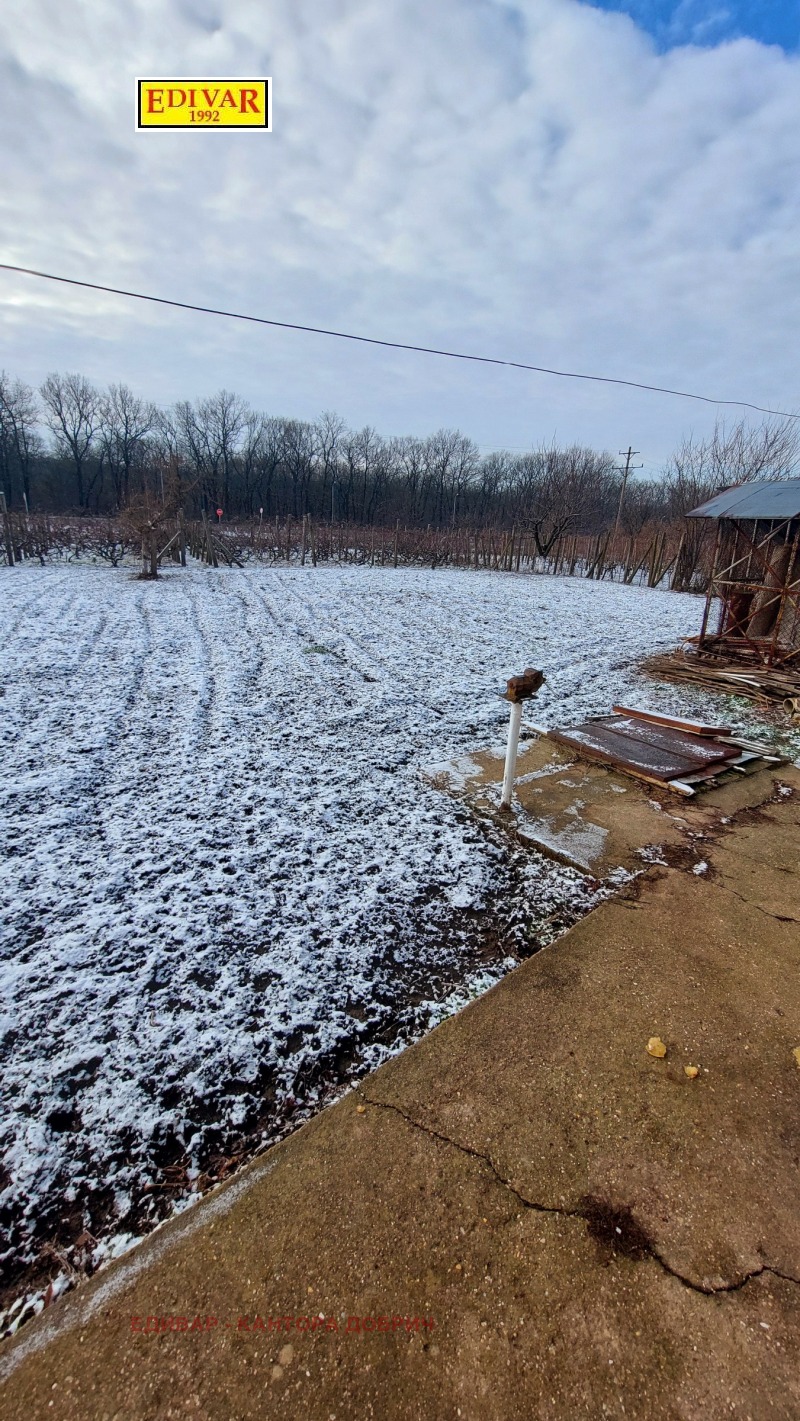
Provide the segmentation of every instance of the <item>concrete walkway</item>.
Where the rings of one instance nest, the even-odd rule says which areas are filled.
[[[800,1071],[792,1051],[800,1045],[800,891],[795,870],[800,826],[800,773],[784,768],[710,795],[692,811],[705,822],[703,852],[709,870],[698,874],[679,844],[625,896],[605,904],[466,1010],[378,1071],[367,1082],[79,1291],[61,1300],[0,1352],[5,1420],[136,1421],[140,1418],[265,1418],[504,1421],[563,1418],[795,1421],[800,1414],[800,1210],[798,1206]],[[653,1035],[668,1046],[663,1060],[647,1054]]]

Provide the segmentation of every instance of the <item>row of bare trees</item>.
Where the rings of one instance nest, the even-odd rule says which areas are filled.
[[[386,438],[369,426],[353,432],[333,413],[311,423],[263,414],[229,391],[162,410],[119,383],[101,391],[80,374],[51,374],[36,393],[22,382],[0,372],[0,485],[9,510],[113,515],[149,498],[181,505],[189,518],[222,514],[227,519],[288,519],[389,527],[524,530],[543,558],[567,535],[599,535],[615,526],[622,476],[611,454],[580,446],[541,445],[522,455],[501,451],[481,457],[475,442],[459,431],[442,429],[427,437]],[[619,528],[620,537],[638,539],[644,530],[676,526],[686,512],[720,488],[752,478],[785,478],[800,464],[800,421],[770,416],[758,424],[719,425],[708,438],[686,437],[656,479],[632,479],[626,488]],[[684,534],[700,540],[702,524]]]

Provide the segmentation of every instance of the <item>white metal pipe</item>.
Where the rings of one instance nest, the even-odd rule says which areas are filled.
[[[511,806],[516,769],[516,765],[523,706],[521,701],[511,702],[506,755],[501,801],[501,809],[510,810]]]

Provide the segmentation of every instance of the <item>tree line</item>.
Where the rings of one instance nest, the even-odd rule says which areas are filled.
[[[771,415],[758,423],[719,424],[709,437],[685,437],[655,477],[630,479],[624,490],[619,462],[609,452],[580,445],[541,444],[522,454],[499,450],[482,456],[475,442],[459,430],[441,429],[426,437],[385,437],[369,425],[354,431],[332,412],[312,422],[265,414],[228,390],[163,410],[120,383],[101,390],[79,373],[49,374],[38,391],[0,371],[0,484],[9,510],[115,515],[144,498],[175,497],[175,488],[190,518],[223,510],[224,519],[310,519],[321,522],[437,529],[524,529],[543,558],[565,534],[595,534],[610,527],[633,539],[649,526],[671,524],[722,487],[755,478],[786,478],[800,467],[800,421]]]

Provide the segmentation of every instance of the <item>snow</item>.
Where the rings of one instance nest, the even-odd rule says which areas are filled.
[[[589,871],[592,865],[603,853],[608,831],[602,827],[587,821],[557,828],[557,816],[545,816],[530,820],[529,824],[520,827],[518,831],[524,840],[547,847],[557,855],[563,855],[569,860]]]
[[[719,700],[638,677],[634,663],[697,629],[697,598],[575,579],[469,572],[353,568],[211,570],[194,565],[146,584],[121,568],[19,568],[2,573],[0,655],[3,774],[0,786],[0,975],[3,1125],[0,1206],[7,1270],[33,1261],[44,1239],[73,1240],[88,1228],[97,1262],[146,1230],[224,1157],[252,1151],[508,970],[514,922],[528,945],[548,942],[597,901],[598,885],[572,870],[515,849],[422,775],[423,766],[461,759],[502,736],[508,710],[497,691],[526,665],[542,666],[548,679],[535,704],[539,722],[567,724],[608,711],[613,699],[674,713],[720,714]],[[507,939],[487,950],[483,926],[501,902],[509,906]]]

